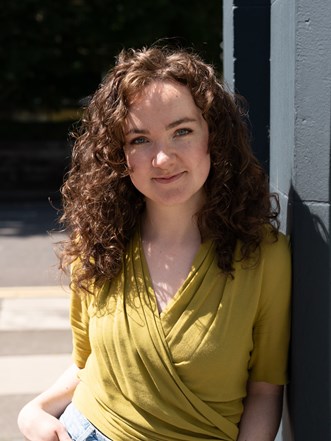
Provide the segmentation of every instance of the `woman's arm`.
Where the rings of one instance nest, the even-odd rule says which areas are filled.
[[[72,365],[64,372],[52,386],[24,406],[20,412],[18,418],[18,424],[19,428],[26,440],[33,441],[70,441],[71,439],[67,433],[63,425],[59,422],[58,418],[70,402],[72,398],[75,389],[79,381],[77,376],[79,369],[76,365]]]
[[[239,434],[237,441],[274,441],[279,427],[282,411],[283,387],[263,382],[249,382],[247,388],[247,396],[244,403],[244,411],[241,420]]]

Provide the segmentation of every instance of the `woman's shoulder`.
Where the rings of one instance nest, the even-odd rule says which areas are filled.
[[[262,265],[264,273],[269,275],[280,276],[282,273],[282,277],[286,278],[290,278],[291,270],[291,256],[290,237],[281,232],[273,232],[270,228],[266,232],[260,245],[260,253],[259,260]]]
[[[262,230],[262,234],[260,240],[253,251],[245,258],[242,257],[242,251],[245,246],[244,242],[240,240],[237,241],[234,256],[234,262],[239,263],[242,268],[256,268],[262,263],[270,262],[275,264],[281,261],[289,262],[291,254],[290,241],[290,237],[275,229],[270,225],[265,225]]]
[[[290,255],[290,239],[289,235],[287,235],[280,231],[276,231],[269,226],[264,228],[262,241],[261,242],[260,247],[263,255],[270,255],[274,257],[274,258],[279,257],[284,257]]]

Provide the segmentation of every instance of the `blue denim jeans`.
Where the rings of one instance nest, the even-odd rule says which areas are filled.
[[[65,427],[70,437],[75,441],[112,441],[104,435],[86,419],[72,403],[70,403],[61,416],[59,420]]]

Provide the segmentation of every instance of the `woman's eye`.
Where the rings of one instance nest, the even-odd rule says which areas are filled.
[[[143,144],[143,143],[147,142],[147,139],[144,137],[137,137],[130,141],[130,144],[133,145]]]
[[[181,128],[182,129],[178,129],[175,134],[177,136],[183,136],[188,134],[192,132],[192,130],[191,129]]]

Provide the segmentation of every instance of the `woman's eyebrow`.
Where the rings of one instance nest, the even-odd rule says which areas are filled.
[[[144,129],[140,129],[135,127],[130,129],[125,133],[125,137],[126,136],[130,134],[149,134],[149,131]]]
[[[173,128],[183,123],[192,122],[196,122],[197,120],[193,118],[185,117],[174,121],[166,126],[166,130],[172,129]]]
[[[194,122],[198,121],[197,120],[193,118],[185,117],[176,120],[170,123],[166,126],[166,130],[169,130],[183,123]],[[134,127],[130,129],[125,133],[125,136],[132,134],[149,134],[149,131],[145,129],[141,129],[136,127]]]

